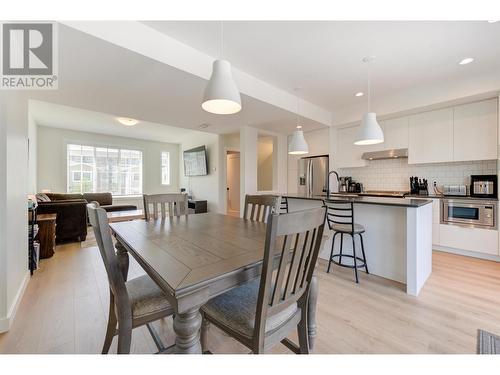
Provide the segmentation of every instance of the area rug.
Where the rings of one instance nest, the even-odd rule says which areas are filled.
[[[478,343],[477,348],[478,354],[500,354],[500,336],[478,329]]]

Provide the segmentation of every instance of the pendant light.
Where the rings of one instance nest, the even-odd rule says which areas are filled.
[[[222,58],[223,54],[223,23],[221,20],[221,40],[220,59],[214,61],[213,64],[211,77],[206,87],[203,100],[202,107],[205,111],[216,114],[233,114],[239,112],[242,107],[240,94],[234,81],[232,76],[230,63]]]
[[[368,111],[363,116],[360,128],[355,142],[353,143],[356,145],[369,145],[376,144],[384,142],[384,135],[382,130],[376,119],[376,113],[370,112],[371,96],[371,83],[370,70],[368,67]],[[362,59],[362,61],[367,64],[371,63],[375,58],[368,56]]]
[[[294,89],[297,93],[296,98],[297,96],[297,102],[296,125],[296,129],[294,132],[291,140],[288,147],[288,153],[291,155],[301,155],[308,154],[308,145],[306,141],[302,130],[302,126],[299,125],[299,98],[298,94],[299,88]]]

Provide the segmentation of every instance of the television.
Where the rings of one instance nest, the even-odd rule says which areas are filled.
[[[208,164],[207,151],[205,146],[200,146],[195,148],[183,151],[184,168],[184,172],[185,176],[203,176],[208,174]]]

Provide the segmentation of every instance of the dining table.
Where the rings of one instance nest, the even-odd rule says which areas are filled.
[[[110,223],[111,232],[117,240],[115,244],[119,264],[127,275],[130,254],[151,278],[164,292],[175,311],[173,325],[175,336],[175,344],[168,352],[173,353],[201,354],[202,350],[200,340],[200,330],[202,323],[200,308],[212,298],[259,276],[261,272],[267,224],[217,213],[204,213],[146,220],[138,220]],[[309,292],[307,317],[308,327],[309,347],[313,348],[316,335],[316,304],[318,289],[317,277],[313,276]]]

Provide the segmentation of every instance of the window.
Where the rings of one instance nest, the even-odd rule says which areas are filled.
[[[67,189],[68,193],[110,192],[114,195],[122,196],[127,195],[142,195],[142,151],[90,146],[72,144],[67,144]]]
[[[162,185],[170,185],[170,157],[169,152],[162,152],[161,155],[161,180]]]

